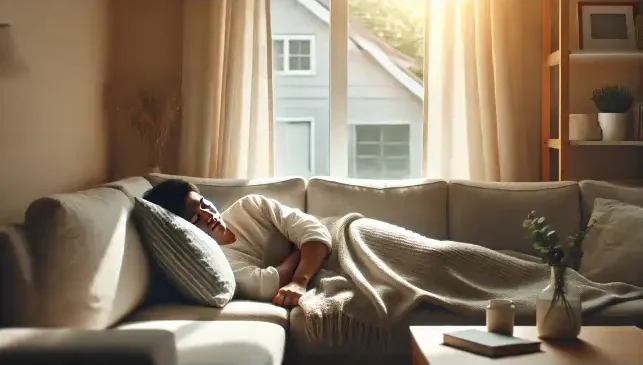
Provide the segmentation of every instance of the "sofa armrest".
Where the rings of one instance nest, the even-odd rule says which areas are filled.
[[[37,304],[37,289],[31,248],[25,234],[24,225],[14,225],[0,226],[0,327],[14,327],[21,326],[26,327],[30,325],[30,321],[36,321],[37,310],[33,307]]]
[[[39,364],[44,365],[63,364],[74,365],[79,364],[106,365],[121,364],[144,365],[177,365],[177,355],[174,334],[168,331],[158,330],[101,330],[44,329],[16,328],[0,330],[0,364],[7,365],[16,365]]]

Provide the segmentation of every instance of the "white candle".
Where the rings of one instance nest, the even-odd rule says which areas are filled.
[[[507,335],[513,335],[515,312],[515,308],[513,301],[505,299],[494,299],[489,301],[489,304],[486,309],[486,319],[487,331]]]

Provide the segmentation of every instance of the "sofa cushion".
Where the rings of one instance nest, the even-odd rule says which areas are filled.
[[[142,197],[146,191],[150,189],[152,186],[149,181],[145,178],[141,176],[132,177],[110,182],[100,185],[102,187],[109,187],[121,190],[124,193],[132,199],[136,197]]]
[[[343,215],[356,212],[370,218],[376,219],[400,226],[428,237],[438,239],[445,239],[447,235],[447,183],[443,181],[431,180],[375,181],[324,178],[316,177],[309,181],[307,192],[307,199],[308,213],[320,217],[330,217]]]
[[[218,243],[210,236],[195,225],[157,205],[139,197],[135,198],[134,215],[138,227],[142,235],[144,243],[154,260],[165,274],[170,282],[184,295],[199,304],[222,307],[232,299],[236,286],[233,272]]]
[[[59,364],[78,365],[83,364],[102,365],[125,364],[150,365],[176,365],[177,358],[174,334],[168,331],[155,329],[140,329],[127,331],[111,330],[96,331],[92,330],[18,328],[0,330],[0,364],[7,365]]]
[[[285,344],[285,330],[281,327],[272,323],[248,321],[212,321],[160,320],[129,323],[118,328],[124,331],[142,329],[157,329],[166,330],[174,333],[176,344],[178,364],[201,365],[247,365],[251,364],[272,365],[281,365],[284,356]]]
[[[179,178],[194,183],[199,189],[202,195],[215,204],[219,211],[224,211],[239,199],[247,195],[254,194],[259,194],[277,200],[285,205],[305,211],[306,181],[302,178],[276,178],[254,179],[249,180],[245,179],[225,179],[201,178],[173,175],[152,173],[146,177],[153,185],[155,185],[169,178]]]
[[[481,245],[495,250],[512,250],[531,254],[535,254],[521,224],[531,210],[536,210],[538,216],[545,216],[563,240],[580,230],[580,219],[579,186],[572,182],[498,183],[491,182],[487,183],[468,181],[452,181],[449,185],[449,236],[451,240]]]
[[[104,328],[116,322],[138,305],[144,296],[149,277],[148,262],[137,231],[130,217],[132,202],[127,196],[117,189],[103,187],[72,193],[55,195],[39,199],[31,203],[26,212],[24,229],[31,245],[37,292],[36,305],[37,311],[31,315],[31,326],[56,326],[95,329]]]
[[[629,204],[643,206],[643,188],[639,187],[631,187],[621,186],[606,182],[587,180],[579,183],[581,193],[582,207],[583,226],[586,225],[592,213],[594,202],[596,198],[602,198],[616,200]]]
[[[260,321],[272,323],[279,325],[285,329],[288,329],[289,315],[289,311],[282,307],[276,306],[270,303],[240,300],[232,300],[224,308],[217,308],[193,305],[169,304],[144,307],[136,311],[132,315],[127,321],[135,321],[168,320],[172,319],[185,320],[216,321],[214,320],[241,321]]]
[[[639,265],[643,260],[643,207],[632,205],[609,199],[597,198],[594,203],[594,208],[590,220],[593,225],[587,232],[582,242],[583,253],[579,273],[591,280],[600,283],[623,282],[643,288],[643,267]]]

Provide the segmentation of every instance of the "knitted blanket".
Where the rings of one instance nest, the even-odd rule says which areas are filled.
[[[353,214],[342,217],[322,219],[333,236],[334,250],[308,292],[301,299],[299,304],[305,314],[308,339],[334,346],[348,341],[366,346],[386,347],[390,328],[421,303],[431,304],[463,316],[483,316],[489,299],[508,298],[515,302],[517,315],[535,313],[535,300],[538,293],[549,284],[551,270],[535,256],[509,252],[499,252],[476,245],[450,241],[433,240],[393,225]],[[583,313],[593,312],[613,304],[643,297],[643,289],[622,283],[601,284],[590,281],[570,268],[567,275],[568,286],[580,291]]]

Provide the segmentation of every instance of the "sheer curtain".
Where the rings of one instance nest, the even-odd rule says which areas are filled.
[[[273,166],[273,137],[272,66],[270,56],[271,39],[269,0],[200,0],[184,2],[183,65],[183,118],[181,130],[180,165],[180,174],[192,176],[222,178],[250,178],[272,176]]]
[[[424,113],[424,175],[430,178],[496,181],[533,181],[539,179],[540,134],[540,73],[541,67],[540,0],[426,0],[428,18],[425,43],[426,53],[424,63],[426,83]]]

